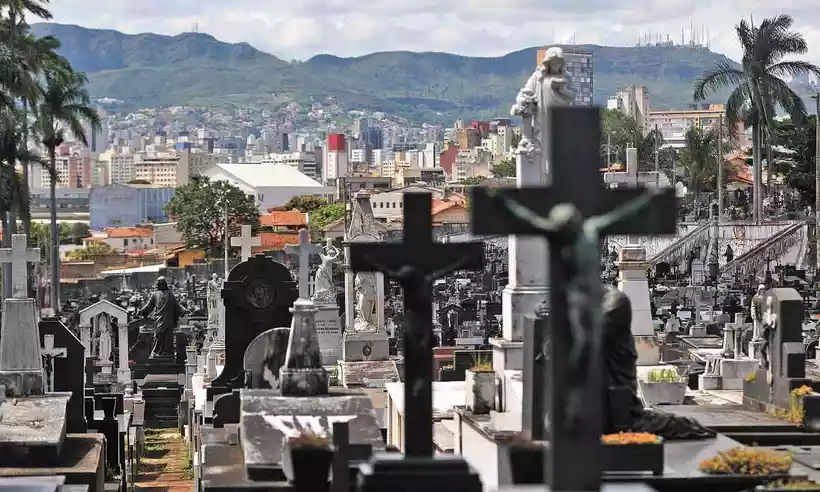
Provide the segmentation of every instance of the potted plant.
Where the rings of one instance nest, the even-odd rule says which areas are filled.
[[[303,432],[299,436],[287,438],[286,449],[283,458],[289,458],[289,463],[283,462],[283,469],[298,491],[311,491],[324,490],[329,479],[333,453],[329,441],[326,437],[308,432]],[[288,468],[291,473],[287,474]]]
[[[706,474],[717,475],[775,476],[787,475],[792,465],[792,453],[771,450],[741,447],[736,447],[719,453],[714,457],[701,461],[699,465],[700,471]]]
[[[442,366],[439,370],[439,380],[443,382],[447,382],[458,381],[458,375],[456,371],[455,365],[451,363]]]
[[[645,433],[620,432],[615,434],[609,434],[601,436],[603,467],[603,472],[650,472],[656,475],[662,475],[664,466],[664,460],[663,439],[655,434]]]
[[[638,383],[640,394],[646,406],[654,406],[664,404],[679,405],[683,403],[685,398],[687,384],[674,367],[653,369],[649,374],[646,380],[639,380]]]
[[[526,440],[521,438],[516,438],[507,448],[511,474],[513,484],[544,484],[544,479],[543,475],[545,454],[546,448],[544,442]]]
[[[490,363],[480,363],[475,365],[470,369],[465,371],[466,391],[466,408],[476,414],[487,414],[494,406],[496,395],[495,373]]]
[[[756,488],[756,491],[815,491],[820,490],[820,485],[816,482],[804,479],[784,479],[782,480],[776,480],[765,485],[761,485]]]

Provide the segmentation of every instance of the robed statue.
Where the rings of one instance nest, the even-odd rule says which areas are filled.
[[[359,332],[374,332],[378,330],[376,316],[376,275],[371,272],[358,272],[354,280],[354,284],[356,296],[354,331]]]
[[[174,331],[180,318],[186,313],[168,287],[166,279],[161,276],[157,280],[156,289],[151,295],[148,301],[139,311],[141,316],[151,319],[155,325],[154,338],[150,358],[173,355],[174,345]]]
[[[336,290],[333,278],[333,263],[337,262],[340,258],[341,250],[332,244],[332,239],[328,238],[326,244],[320,252],[321,263],[316,271],[314,279],[314,301],[318,301],[335,302]]]

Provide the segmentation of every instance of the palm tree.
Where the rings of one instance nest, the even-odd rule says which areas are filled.
[[[0,221],[3,231],[10,231],[3,236],[8,236],[16,231],[14,219],[16,214],[20,214],[25,218],[28,214],[28,194],[21,177],[17,172],[16,167],[18,163],[26,165],[40,161],[38,156],[20,146],[21,136],[21,118],[18,111],[7,108],[0,112]]]
[[[87,91],[84,87],[88,80],[84,73],[73,72],[69,64],[66,62],[56,66],[46,74],[41,91],[41,97],[37,107],[37,120],[36,125],[39,137],[48,157],[48,169],[50,174],[51,266],[51,306],[56,314],[60,310],[59,285],[59,234],[56,213],[56,183],[57,179],[56,160],[56,149],[65,142],[66,130],[86,146],[88,141],[83,123],[87,123],[93,131],[98,131],[101,126],[98,114],[90,105],[90,98]]]
[[[730,178],[733,172],[726,161],[718,153],[718,141],[720,137],[715,129],[705,130],[696,126],[692,126],[686,131],[684,148],[679,152],[680,164],[683,170],[682,178],[686,186],[694,195],[694,211],[699,210],[700,197],[703,192],[717,190],[718,162],[722,163],[724,180]]]
[[[788,14],[766,19],[757,27],[743,20],[736,27],[736,34],[743,50],[742,62],[740,68],[726,61],[718,62],[713,69],[704,73],[695,83],[693,96],[696,101],[705,100],[707,95],[728,87],[733,88],[726,104],[726,116],[730,132],[734,134],[739,123],[751,125],[753,134],[755,221],[760,221],[762,208],[761,163],[761,146],[763,138],[770,142],[776,108],[781,107],[796,121],[801,121],[806,115],[806,109],[802,100],[781,77],[788,76],[820,75],[820,68],[811,63],[795,60],[784,60],[784,58],[805,54],[808,50],[806,41],[801,34],[791,31],[793,20]]]

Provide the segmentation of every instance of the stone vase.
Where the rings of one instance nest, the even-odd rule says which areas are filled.
[[[638,385],[640,394],[645,406],[670,405],[679,405],[683,404],[685,398],[687,385],[687,381],[673,382],[650,382],[638,380]]]
[[[466,408],[476,414],[486,414],[495,407],[496,394],[495,372],[491,371],[479,371],[465,370],[466,393]]]

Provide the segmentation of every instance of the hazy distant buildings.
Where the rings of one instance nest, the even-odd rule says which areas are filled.
[[[611,110],[616,110],[634,119],[637,123],[639,128],[645,133],[651,130],[649,126],[650,100],[648,90],[644,87],[629,86],[620,90],[613,96],[608,99],[607,104],[607,108]]]

